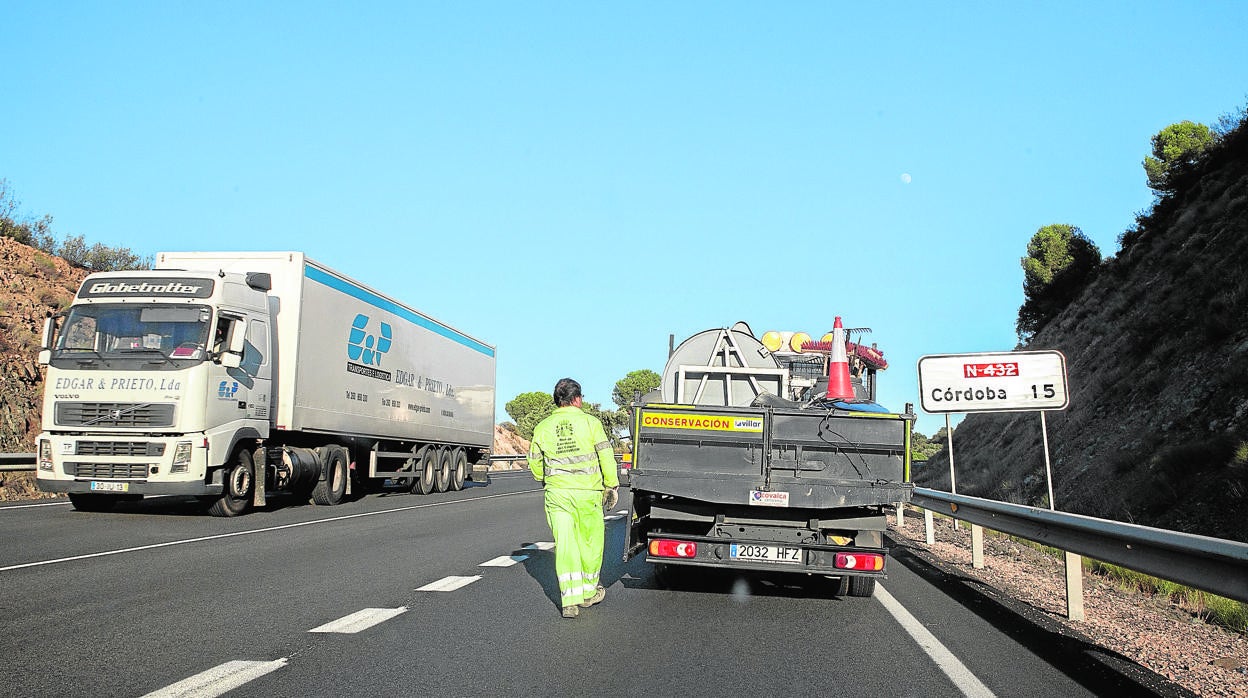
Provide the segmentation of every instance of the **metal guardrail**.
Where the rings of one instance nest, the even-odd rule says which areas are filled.
[[[5,472],[34,471],[36,464],[36,453],[7,454],[0,454],[0,472]]]
[[[1175,582],[1239,601],[1248,603],[1248,544],[1032,507],[1006,503],[923,488],[915,488],[911,501],[914,505],[980,526]]]

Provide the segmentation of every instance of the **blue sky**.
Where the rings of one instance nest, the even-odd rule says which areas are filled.
[[[164,250],[295,249],[498,347],[498,411],[519,392],[549,389],[564,374],[579,378],[589,400],[608,404],[613,383],[634,369],[663,370],[670,333],[678,338],[744,320],[758,333],[771,329],[825,333],[839,314],[848,327],[867,326],[892,366],[881,378],[880,402],[897,411],[918,400],[916,360],[926,354],[1010,350],[1022,293],[1019,260],[1036,228],[1058,222],[1077,225],[1109,256],[1117,251],[1117,237],[1152,200],[1140,163],[1158,130],[1184,118],[1209,124],[1248,103],[1248,3],[764,3],[17,2],[6,2],[0,42],[7,105],[0,119],[0,172],[28,216],[53,215],[55,231],[149,254]],[[921,415],[917,429],[930,435],[944,423],[941,415]]]

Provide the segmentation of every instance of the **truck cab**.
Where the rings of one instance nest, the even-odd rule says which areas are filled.
[[[212,499],[220,495],[224,486],[221,466],[241,440],[267,438],[270,424],[272,327],[268,275],[161,270],[99,273],[86,278],[67,311],[46,321],[39,361],[47,367],[43,407],[43,430],[38,439],[37,483],[44,491],[68,493],[78,509],[107,509],[119,501],[150,495],[190,495]]]

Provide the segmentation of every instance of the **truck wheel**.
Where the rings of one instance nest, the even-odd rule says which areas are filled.
[[[428,494],[433,491],[437,464],[437,448],[430,446],[423,446],[418,453],[418,465],[419,475],[415,479],[411,490],[413,494]]]
[[[349,466],[346,449],[336,445],[330,445],[316,449],[323,466],[324,477],[318,480],[312,492],[312,501],[318,505],[336,505],[342,502],[345,495],[347,480],[349,476]]]
[[[235,454],[234,461],[225,469],[222,495],[211,504],[208,511],[212,516],[223,517],[233,517],[245,513],[252,505],[252,492],[254,484],[254,468],[251,453],[245,449],[241,449]]]
[[[848,595],[854,597],[869,597],[873,595],[876,585],[876,578],[858,577],[854,577],[849,577],[848,588]]]
[[[463,489],[467,473],[467,456],[461,448],[455,448],[451,455],[451,474],[450,489],[454,491],[458,491]]]
[[[69,498],[74,508],[79,511],[90,512],[103,512],[111,510],[119,500],[116,495],[82,494],[84,493],[70,493]]]
[[[450,451],[444,447],[439,447],[437,455],[437,461],[436,478],[434,484],[435,492],[444,492],[448,490],[450,486],[452,464]]]

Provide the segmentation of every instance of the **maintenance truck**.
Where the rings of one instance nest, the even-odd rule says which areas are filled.
[[[671,352],[658,389],[632,404],[632,466],[629,473],[631,496],[624,560],[640,554],[663,574],[714,568],[827,576],[837,595],[870,596],[885,573],[885,509],[910,500],[910,436],[915,416],[909,403],[904,413],[892,413],[875,403],[876,376],[887,364],[877,347],[847,341],[838,316],[833,332],[816,342],[803,333],[766,333],[760,341],[745,323],[694,334]]]
[[[467,478],[484,480],[492,441],[495,404],[495,348],[296,252],[162,252],[153,270],[94,273],[85,279],[68,309],[45,322],[39,361],[47,367],[43,406],[43,430],[37,441],[37,485],[46,492],[65,492],[78,510],[99,511],[149,495],[187,495],[199,498],[214,516],[236,516],[280,493],[324,505],[338,505],[356,489],[402,486],[420,494],[460,489]]]

